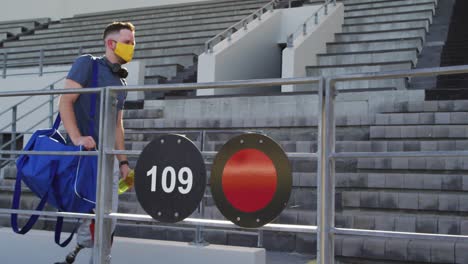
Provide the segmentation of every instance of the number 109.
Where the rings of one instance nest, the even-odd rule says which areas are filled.
[[[169,166],[163,169],[161,176],[161,186],[162,190],[166,193],[171,193],[175,190],[176,184],[176,179],[182,185],[176,189],[182,194],[186,194],[190,192],[193,184],[193,174],[190,168],[186,167],[181,168],[177,173],[173,167]],[[151,192],[156,192],[157,188],[157,173],[158,167],[154,166],[149,170],[147,172],[147,176],[151,176]],[[177,174],[177,179],[175,178]]]

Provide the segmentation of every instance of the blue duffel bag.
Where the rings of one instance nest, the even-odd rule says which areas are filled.
[[[57,155],[31,155],[25,154],[19,156],[16,161],[17,173],[12,205],[12,209],[19,209],[21,193],[21,180],[41,199],[35,210],[40,211],[48,204],[63,212],[90,213],[95,208],[97,172],[97,156],[87,156],[75,155],[71,156]],[[68,145],[58,129],[62,120],[58,114],[52,128],[35,131],[25,147],[24,151],[71,151],[79,153],[83,151],[82,146]],[[18,228],[18,214],[11,214],[11,224],[13,231],[19,234],[26,234],[33,226],[38,219],[39,215],[32,215],[22,229]],[[55,230],[55,242],[64,248],[71,240],[76,229],[77,225],[68,239],[61,244],[60,239],[64,217],[58,217]],[[90,121],[89,127],[91,136],[94,135],[94,122],[96,94],[88,94],[91,98]],[[94,62],[93,68],[92,87],[97,87],[97,67]]]

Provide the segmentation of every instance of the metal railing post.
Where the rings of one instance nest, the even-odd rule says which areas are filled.
[[[330,158],[330,155],[335,148],[335,132],[334,109],[334,104],[335,96],[332,88],[330,79],[326,80],[322,79],[319,84],[319,105],[320,116],[318,142],[318,148],[317,189],[318,200],[317,221],[318,225],[317,236],[317,259],[319,264],[334,264],[334,235],[332,231],[334,227],[334,196],[335,192],[334,185],[334,160]]]
[[[52,127],[53,125],[54,119],[53,121],[54,111],[54,95],[50,95],[49,102],[49,127]],[[50,85],[50,90],[54,90],[54,84]]]
[[[111,244],[112,224],[112,220],[107,217],[112,211],[112,199],[113,171],[114,155],[106,155],[104,150],[113,148],[115,141],[115,133],[107,133],[110,128],[112,132],[116,125],[115,118],[111,118],[116,115],[116,110],[115,106],[116,98],[116,93],[107,89],[101,89],[101,102],[99,130],[99,145],[98,174],[96,195],[95,236],[93,252],[93,264],[106,264],[110,263]]]
[[[315,13],[315,17],[314,15],[315,19],[315,23],[317,26],[318,22],[318,13]]]
[[[192,243],[197,246],[207,246],[209,243],[204,240],[203,231],[204,230],[203,226],[197,225],[196,227],[195,234],[195,238],[193,242]],[[200,218],[204,218],[205,214],[205,194],[204,194],[198,208],[198,213],[200,217]],[[200,141],[200,150],[202,153],[205,149],[206,131],[202,130],[199,135]]]
[[[16,140],[17,122],[17,107],[16,105],[12,107],[12,119],[11,128],[12,128],[10,148],[12,150],[16,150]]]
[[[257,247],[259,248],[263,248],[263,244],[265,243],[263,243],[264,239],[263,230],[258,230],[257,241]]]
[[[43,74],[44,57],[44,49],[42,49],[40,50],[39,63],[39,76],[42,76]]]
[[[294,35],[292,34],[288,36],[287,41],[287,47],[292,47],[294,46],[293,42],[294,38]]]
[[[327,15],[328,15],[328,1],[325,5],[324,10],[324,14]]]
[[[292,3],[291,2],[293,1],[289,0],[288,3],[288,8],[291,8],[292,7]]]
[[[234,30],[229,30],[227,36],[228,41],[231,41],[232,31]]]
[[[304,23],[303,26],[303,35],[306,36],[307,34],[307,23]]]
[[[4,79],[6,78],[7,70],[7,64],[8,56],[7,52],[4,52],[3,55],[3,71],[2,75]]]

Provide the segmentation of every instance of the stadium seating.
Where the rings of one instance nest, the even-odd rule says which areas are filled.
[[[177,77],[176,81],[194,81],[197,56],[204,51],[204,43],[209,39],[262,6],[267,1],[245,0],[240,1],[220,1],[181,5],[158,7],[79,15],[50,24],[47,28],[35,31],[33,35],[21,36],[19,41],[5,42],[0,51],[8,53],[8,62],[23,66],[36,66],[41,48],[44,52],[44,65],[69,65],[80,54],[90,53],[96,55],[104,54],[102,38],[103,28],[108,24],[117,20],[131,21],[136,27],[137,45],[135,53],[135,59],[145,60],[147,66],[145,74],[145,84],[155,84]]]
[[[19,36],[27,34],[33,34],[36,29],[40,29],[46,27],[50,22],[50,18],[38,18],[40,19],[18,20],[14,21],[0,22],[0,44],[8,40],[16,40]]]

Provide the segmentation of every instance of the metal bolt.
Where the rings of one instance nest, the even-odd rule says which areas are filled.
[[[257,218],[256,221],[258,224],[260,221],[260,219]]]
[[[164,139],[161,139],[160,143],[161,141],[161,144],[164,144],[165,140],[164,142]]]
[[[162,214],[160,211],[156,214],[159,216],[163,215]]]
[[[260,138],[259,143],[262,144],[263,142],[262,138],[261,140]]]
[[[179,215],[178,212],[175,212],[174,215],[176,217],[180,216]]]
[[[243,144],[244,142],[244,140],[242,138],[240,141],[240,144]]]
[[[237,217],[236,221],[237,219],[238,223],[240,221],[240,217]]]
[[[178,138],[177,143],[180,144],[181,142],[180,138],[179,140]]]

